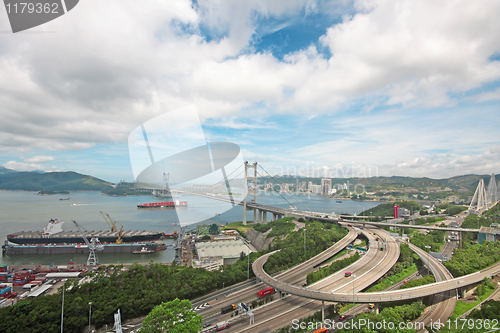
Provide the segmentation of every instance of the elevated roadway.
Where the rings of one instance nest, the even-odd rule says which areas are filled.
[[[452,314],[455,308],[457,301],[456,297],[457,293],[456,289],[445,291],[434,295],[433,304],[422,316],[415,321],[422,322],[428,327],[432,322],[445,322]],[[434,276],[437,282],[450,280],[453,279],[452,274],[448,271],[444,265],[426,252],[412,244],[408,244],[413,251],[416,252],[425,263]],[[455,242],[446,242],[441,252],[444,253],[452,251],[456,244]]]
[[[359,233],[352,227],[347,227],[348,231],[348,234],[329,248],[312,258],[286,271],[276,275],[276,278],[291,284],[304,279],[306,275],[314,270],[314,268],[335,255],[346,247],[356,239]],[[209,307],[206,307],[198,313],[202,314],[213,313],[220,313],[220,309],[228,305],[255,299],[257,296],[257,292],[268,287],[267,285],[261,282],[256,284],[254,283],[253,284],[235,292],[228,294],[231,291],[227,291],[217,294],[216,299],[210,299],[208,302]]]
[[[361,230],[372,244],[376,244],[376,238],[388,237],[388,241],[387,247],[384,251],[380,251],[378,246],[371,247],[364,256],[350,266],[323,279],[314,283],[309,287],[327,292],[333,291],[334,292],[352,293],[354,287],[354,292],[359,292],[377,280],[391,268],[399,257],[399,245],[382,230],[366,231],[368,230]],[[312,313],[322,309],[322,302],[288,294],[284,298],[254,309],[252,311],[255,317],[255,324],[249,327],[248,324],[248,317],[233,319],[232,326],[227,332],[246,332],[250,333],[267,332],[271,332],[281,327],[291,324],[293,319],[298,319],[306,317]],[[353,275],[350,277],[344,277],[344,271],[351,271]],[[277,289],[286,292],[281,288]],[[255,272],[255,264],[253,267]]]
[[[332,292],[328,292],[307,288],[302,288],[287,284],[269,276],[262,268],[269,255],[265,255],[256,260],[253,265],[254,272],[257,278],[269,285],[288,293],[312,299],[321,300],[332,302],[351,302],[366,303],[389,302],[419,298],[463,287],[480,282],[486,277],[490,278],[500,272],[500,263],[472,274],[435,283],[403,290],[393,291],[363,293],[355,295],[354,299],[352,293]],[[429,257],[426,252],[417,247],[410,245],[417,254],[422,257]],[[428,262],[431,267],[436,263],[432,261]]]
[[[307,219],[315,219],[320,221],[335,222],[344,222],[359,225],[367,225],[379,227],[390,227],[409,228],[429,230],[433,230],[450,231],[450,228],[421,225],[412,225],[393,223],[374,222],[354,220],[349,220],[341,217],[337,218],[324,217],[329,215],[328,214],[321,212],[304,211],[288,208],[283,208],[260,204],[250,202],[246,202],[249,209],[256,209],[262,211],[269,212],[279,216],[291,217],[292,216],[299,218],[300,217]],[[232,203],[236,205],[243,205],[244,201],[235,201],[223,196],[182,191],[174,191],[177,193],[182,193],[204,197],[221,201]],[[464,232],[471,232],[478,233],[479,229],[460,228],[459,231]]]

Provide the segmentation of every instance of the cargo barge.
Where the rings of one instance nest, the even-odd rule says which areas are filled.
[[[183,207],[187,207],[188,204],[187,201],[181,201],[175,200],[177,201],[169,201],[163,202],[165,201],[160,202],[146,203],[137,205],[138,208],[168,208]]]
[[[2,246],[2,255],[19,255],[50,254],[88,254],[89,250],[87,245],[76,244],[56,245],[52,244],[46,245],[10,245],[6,244]],[[137,251],[149,251],[146,253],[152,253],[166,248],[164,243],[148,242],[147,243],[109,244],[98,244],[103,249],[98,253],[133,253]]]
[[[18,245],[55,245],[78,244],[84,245],[85,243],[81,234],[77,231],[62,231],[63,222],[56,219],[51,219],[46,227],[41,231],[23,231],[8,235],[7,240]],[[178,234],[167,234],[155,231],[124,231],[121,235],[122,243],[130,243],[151,242],[160,240],[164,238],[175,238]],[[116,243],[119,236],[117,232],[109,231],[92,231],[84,233],[89,240],[92,238],[98,238],[100,243]]]

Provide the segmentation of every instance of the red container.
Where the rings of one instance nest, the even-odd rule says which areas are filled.
[[[258,297],[260,298],[267,295],[271,294],[275,291],[274,290],[272,287],[268,287],[270,288],[267,288],[258,292]]]

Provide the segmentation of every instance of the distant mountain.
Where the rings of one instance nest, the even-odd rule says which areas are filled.
[[[104,191],[112,188],[111,183],[102,180],[94,177],[73,172],[54,172],[42,173],[42,174],[34,172],[18,172],[4,168],[0,170],[0,189],[9,190],[45,191],[59,191],[82,190]],[[9,170],[7,173],[1,173],[1,171]]]
[[[11,169],[8,169],[2,166],[0,166],[0,174],[5,174],[16,173],[19,172]]]

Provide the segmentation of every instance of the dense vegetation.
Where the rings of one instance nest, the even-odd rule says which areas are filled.
[[[112,188],[110,183],[104,181],[91,176],[84,175],[74,172],[52,172],[46,173],[24,172],[18,172],[14,173],[10,173],[0,174],[0,189],[11,190],[44,191],[50,191],[88,190],[103,191]]]
[[[422,233],[414,233],[413,237],[411,238],[410,242],[420,248],[428,252],[431,251],[435,252],[439,252],[440,248],[444,243],[444,231],[436,230],[432,230],[426,234]],[[430,246],[430,248],[426,248],[426,246]]]
[[[419,204],[414,201],[397,201],[394,203],[389,203],[381,204],[377,206],[367,210],[361,213],[360,215],[369,216],[379,216],[384,218],[387,217],[392,217],[394,214],[394,205],[398,205],[403,208],[405,208],[413,212],[424,208]]]
[[[470,274],[492,265],[500,260],[500,242],[485,242],[483,245],[466,243],[464,242],[462,248],[457,248],[454,252],[452,259],[443,263],[453,276],[457,277]]]
[[[321,269],[317,271],[312,272],[307,275],[307,284],[310,284],[320,280],[350,265],[360,258],[358,251],[355,254],[347,258],[341,260],[335,261],[329,266]]]
[[[401,281],[409,275],[413,273],[417,270],[417,263],[420,264],[418,260],[418,256],[414,255],[408,245],[404,243],[400,245],[400,255],[396,264],[387,272],[379,279],[370,286],[367,291],[368,292],[380,291],[388,288],[390,283],[397,283]]]
[[[268,230],[272,228],[271,232],[267,235],[267,239],[272,237],[285,235],[290,233],[295,229],[295,224],[291,222],[292,218],[285,218],[278,220],[266,223],[267,224],[258,224],[253,227],[256,231],[263,233],[267,232]]]
[[[160,332],[181,333],[195,333],[199,332],[203,324],[203,317],[192,311],[192,304],[187,300],[181,300],[177,299],[157,305],[147,316],[143,322],[141,327],[138,333],[156,333]]]
[[[64,312],[64,332],[81,332],[88,322],[87,312],[88,302],[92,302],[92,323],[98,327],[113,323],[113,314],[120,308],[123,320],[147,315],[156,305],[176,299],[193,299],[225,286],[231,285],[247,279],[247,257],[243,254],[236,263],[225,267],[223,271],[209,271],[189,267],[171,266],[155,263],[145,266],[134,264],[127,271],[121,272],[123,265],[115,266],[100,266],[96,273],[88,273],[93,277],[93,281],[79,286],[75,283],[71,290],[66,290]],[[61,293],[21,301],[15,305],[0,309],[0,330],[7,333],[22,332],[60,332]],[[278,239],[273,249],[283,249],[269,258],[271,272],[290,267],[321,252],[343,237],[347,232],[344,228],[334,225],[326,225],[330,229],[325,230],[322,224],[316,221],[307,222],[306,242],[307,250],[304,256],[304,235],[302,231],[288,233],[285,240]],[[251,262],[268,251],[249,254]],[[253,277],[252,269],[248,274]]]
[[[305,253],[304,250],[304,233],[303,229],[289,233],[283,238],[279,237],[275,238],[270,248],[270,252],[279,249],[282,250],[269,257],[265,267],[266,272],[271,273],[287,268],[289,268],[316,255],[330,247],[336,242],[341,239],[347,234],[347,230],[337,225],[326,225],[329,229],[325,229],[323,225],[317,221],[306,222],[305,243]]]
[[[64,320],[64,332],[71,332],[80,333],[88,321],[88,302],[92,302],[92,323],[98,327],[113,323],[113,313],[120,309],[123,320],[146,315],[157,305],[177,298],[184,299],[193,299],[222,287],[246,280],[247,276],[247,260],[245,256],[244,259],[226,267],[223,272],[219,271],[207,271],[203,269],[194,269],[189,267],[169,266],[161,264],[151,264],[145,267],[135,263],[125,272],[120,271],[121,266],[100,266],[96,273],[90,273],[94,278],[93,282],[74,287],[65,293]],[[15,305],[0,309],[0,323],[1,331],[6,333],[23,332],[60,332],[61,301],[62,295],[59,293],[21,301]],[[261,253],[251,253],[251,260],[255,260]]]
[[[482,304],[480,309],[475,309],[470,313],[468,317],[470,318],[477,319],[496,319],[500,321],[500,301],[490,300],[488,300]]]
[[[428,284],[436,282],[435,281],[435,279],[433,275],[430,274],[426,276],[419,279],[413,280],[411,280],[401,286],[400,289],[404,289],[411,288]]]
[[[418,318],[419,318],[426,306],[419,302],[414,302],[414,303],[396,306],[386,307],[378,314],[373,312],[360,314],[353,320],[358,323],[356,328],[338,330],[335,332],[346,333],[370,333],[375,332],[373,328],[369,328],[365,325],[364,327],[360,327],[359,322],[361,320],[370,321],[374,323],[385,321],[387,323],[391,322],[394,323],[396,329],[391,330],[382,328],[375,331],[379,333],[392,332],[414,332],[414,330],[402,329],[398,328],[399,323],[405,322],[409,322]]]
[[[152,194],[151,192],[147,191],[142,191],[134,190],[133,188],[123,187],[125,186],[120,186],[118,187],[110,188],[102,191],[103,194],[113,196],[135,196],[144,195],[151,196]]]

